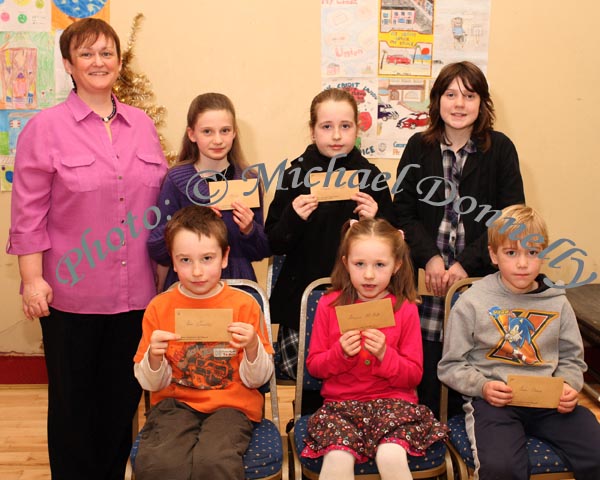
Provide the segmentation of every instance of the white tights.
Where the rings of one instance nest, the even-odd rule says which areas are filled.
[[[382,480],[412,480],[412,476],[409,469],[407,455],[405,449],[400,445],[393,443],[384,443],[378,445],[375,460]]]
[[[400,445],[392,443],[385,443],[378,446],[375,460],[382,480],[411,480],[412,476],[409,469],[406,452]],[[354,468],[355,458],[350,452],[339,450],[333,450],[324,455],[323,463],[319,478],[321,480],[354,480]]]
[[[319,476],[319,480],[354,480],[354,469],[355,457],[349,452],[341,450],[332,450],[324,455],[323,464]]]

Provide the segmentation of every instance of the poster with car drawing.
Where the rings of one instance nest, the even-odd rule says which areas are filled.
[[[350,90],[357,100],[361,118],[359,126],[360,145],[363,155],[369,158],[399,158],[408,140],[415,132],[424,130],[429,123],[428,108],[429,91],[441,68],[448,63],[464,60],[474,61],[485,72],[487,64],[490,0],[322,0],[322,76],[324,89],[337,86]]]
[[[430,78],[419,79],[402,77],[387,78],[379,78],[378,85],[378,107],[377,124],[378,152],[381,157],[398,158],[408,140],[416,131],[423,130],[429,124],[428,105],[428,98],[431,82]]]
[[[381,0],[379,19],[379,30],[378,34],[379,48],[378,72],[380,76],[409,76],[427,77],[431,76],[433,33],[433,1],[424,1],[400,2],[396,0]]]

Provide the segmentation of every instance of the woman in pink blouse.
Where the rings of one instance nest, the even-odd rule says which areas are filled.
[[[88,18],[73,23],[61,35],[60,46],[65,68],[73,79],[74,87],[66,101],[39,113],[27,123],[18,139],[13,189],[8,253],[17,255],[21,274],[23,308],[26,318],[40,317],[49,382],[48,435],[50,462],[53,479],[122,479],[131,443],[131,423],[141,392],[133,373],[133,357],[141,335],[141,322],[145,306],[155,294],[154,267],[147,254],[146,241],[150,230],[158,223],[156,201],[167,166],[153,122],[142,111],[118,102],[111,91],[121,68],[120,42],[116,32],[102,20]]]

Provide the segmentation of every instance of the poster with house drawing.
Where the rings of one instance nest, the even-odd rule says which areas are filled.
[[[359,132],[362,154],[369,158],[391,158],[398,161],[410,136],[428,127],[429,91],[441,68],[448,63],[465,60],[473,61],[485,72],[487,64],[490,0],[322,0],[322,78],[325,86],[358,83],[359,90],[365,86],[377,96],[365,96],[371,103],[358,106],[364,120]]]
[[[48,107],[54,104],[54,71],[53,48],[53,35],[48,32],[0,32],[0,109],[21,109],[25,110]]]
[[[321,47],[321,70],[323,78],[332,77],[363,77],[376,75],[377,69],[377,22],[377,0],[345,0],[341,2],[337,0],[321,0],[322,4],[321,22],[322,26]]]
[[[433,24],[434,4],[433,0],[425,1],[415,1],[381,0],[379,15],[379,51],[378,70],[379,76],[408,76],[427,77],[431,76],[433,38]]]
[[[378,93],[378,115],[377,124],[378,152],[382,158],[397,158],[401,155],[402,151],[408,140],[416,131],[421,131],[429,124],[428,105],[428,97],[432,79],[398,78],[379,78]]]

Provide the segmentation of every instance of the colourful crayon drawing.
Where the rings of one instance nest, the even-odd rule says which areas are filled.
[[[50,0],[2,0],[0,3],[0,31],[50,31],[51,16]]]
[[[2,71],[2,85],[3,97],[5,108],[22,109],[27,109],[36,108],[37,104],[36,89],[37,55],[37,49],[29,47],[8,47],[0,50],[2,54],[0,57],[0,71]]]
[[[95,15],[104,7],[108,0],[85,0],[81,1],[77,0],[54,0],[54,4],[58,9],[69,17],[80,18],[86,18]]]
[[[72,6],[75,2],[70,0],[69,2],[58,0],[54,0],[52,3],[51,13],[52,11],[52,28],[58,30],[63,30],[74,21],[78,18],[77,17],[66,12],[73,10]],[[84,17],[90,17],[102,19],[110,23],[110,0],[104,0],[101,2],[95,2],[91,2],[91,9],[89,6],[89,2],[87,3],[88,7],[82,9],[80,5],[86,5],[86,2],[77,2],[82,10],[95,11],[94,14],[89,13]],[[100,3],[104,5],[98,10],[96,8],[100,6]]]
[[[0,32],[0,109],[31,109],[48,107],[54,104],[54,79],[53,36],[48,32]]]
[[[430,0],[397,2],[397,0],[382,0],[380,9],[379,28],[379,76],[408,76],[427,77],[431,76],[433,39],[433,25],[434,1]]]
[[[18,110],[0,110],[0,155],[15,155],[18,136],[26,124],[39,110],[22,111]]]
[[[14,156],[4,155],[0,155],[0,191],[4,192],[8,192],[12,191],[12,187],[14,172]]]

